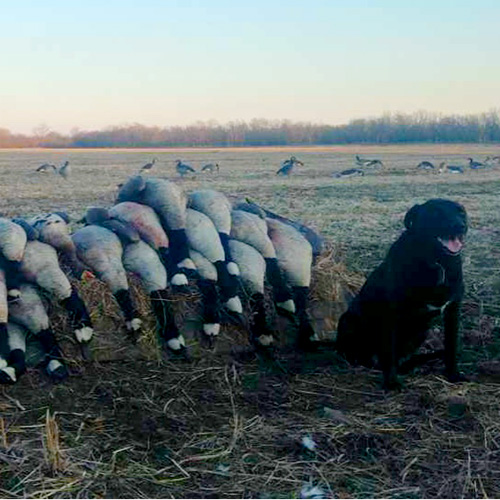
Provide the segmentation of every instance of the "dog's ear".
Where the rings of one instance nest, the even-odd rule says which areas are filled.
[[[416,216],[421,206],[422,205],[416,204],[406,213],[404,220],[404,224],[406,228],[407,229],[411,229],[415,220]]]

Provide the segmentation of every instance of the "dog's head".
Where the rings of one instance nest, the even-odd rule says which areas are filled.
[[[404,222],[408,231],[418,236],[419,240],[426,241],[433,240],[445,254],[452,255],[457,255],[461,252],[467,230],[467,216],[465,208],[460,204],[450,200],[444,199],[432,199],[420,205],[415,205],[407,212]]]

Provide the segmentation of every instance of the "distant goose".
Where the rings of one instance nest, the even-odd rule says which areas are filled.
[[[156,163],[157,159],[158,158],[153,158],[153,160],[149,163],[148,163],[141,167],[140,171],[147,171],[151,170],[155,163]]]
[[[191,172],[192,173],[196,173],[196,170],[194,169],[189,165],[184,163],[183,164],[181,160],[176,160],[176,169],[177,171],[182,177]]]
[[[203,172],[208,173],[212,173],[216,171],[219,172],[219,167],[218,163],[212,164],[214,163],[211,163],[204,165],[201,170]]]
[[[469,167],[472,169],[478,169],[486,167],[487,166],[483,163],[475,161],[471,158],[470,157],[468,158],[469,162]]]
[[[357,155],[356,156],[356,164],[359,166],[366,167],[383,166],[383,162],[381,160],[377,159],[363,159]]]
[[[334,175],[335,178],[346,178],[360,176],[364,176],[365,174],[364,170],[354,168],[353,169],[349,169],[339,172]]]
[[[287,176],[290,174],[296,164],[303,166],[305,164],[299,160],[297,160],[295,156],[293,156],[289,159],[285,160],[282,164],[281,168],[275,173],[278,175],[283,175]]]
[[[44,164],[43,164],[36,169],[36,172],[45,173],[49,172],[54,172],[58,169],[54,166],[56,165],[46,163]]]
[[[432,163],[428,161],[421,161],[417,166],[418,169],[425,170],[433,170],[435,169],[435,165]]]
[[[444,162],[441,162],[440,166],[439,167],[439,172],[442,173],[446,167],[446,171],[455,174],[463,174],[464,172],[464,168],[463,166],[455,165],[448,165]]]
[[[70,172],[69,161],[67,161],[59,168],[58,172],[63,178],[67,179],[68,176]]]
[[[500,162],[500,156],[493,156],[492,159],[493,161]]]

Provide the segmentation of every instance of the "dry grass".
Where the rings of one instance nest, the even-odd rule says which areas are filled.
[[[499,340],[499,214],[500,169],[456,176],[420,175],[413,168],[422,159],[458,163],[466,158],[498,154],[497,147],[460,146],[356,147],[297,150],[159,151],[150,152],[36,151],[0,152],[0,205],[5,215],[33,214],[45,210],[66,209],[77,218],[87,205],[112,203],[115,186],[153,156],[159,157],[158,174],[173,177],[175,159],[179,157],[197,166],[216,161],[221,165],[221,175],[179,181],[187,190],[202,186],[214,187],[234,196],[248,196],[279,213],[308,222],[328,237],[330,244],[313,269],[311,314],[318,332],[329,337],[348,296],[362,284],[363,276],[380,260],[401,229],[402,214],[413,204],[438,195],[463,201],[472,219],[465,259],[467,293],[464,307],[463,350],[459,366],[471,376],[472,382],[453,387],[440,376],[440,365],[430,366],[406,378],[406,387],[401,393],[387,394],[380,390],[380,373],[345,366],[329,352],[302,357],[285,348],[274,362],[265,358],[243,360],[231,356],[232,347],[247,343],[244,330],[225,326],[215,353],[202,349],[194,335],[199,325],[199,296],[195,291],[184,299],[173,297],[177,318],[189,337],[194,360],[191,364],[173,362],[160,355],[146,298],[135,282],[132,289],[146,320],[145,333],[134,346],[126,336],[116,304],[104,286],[95,280],[77,284],[92,312],[97,331],[93,362],[82,363],[68,331],[65,317],[57,307],[52,313],[73,374],[66,383],[54,387],[37,369],[30,369],[17,385],[0,393],[0,496],[11,498],[154,497],[296,498],[305,484],[318,485],[328,497],[418,498],[441,497],[500,497]],[[347,180],[333,179],[330,173],[353,166],[353,154],[380,157],[388,167],[365,177]],[[75,173],[70,179],[34,176],[33,169],[44,161],[60,163],[68,157]],[[288,180],[273,175],[281,161],[292,153],[307,164]],[[290,322],[276,318],[283,344],[293,338]],[[307,435],[317,444],[311,452],[300,443]]]

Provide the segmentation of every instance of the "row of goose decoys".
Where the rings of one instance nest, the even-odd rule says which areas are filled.
[[[379,159],[374,159],[362,158],[356,154],[355,161],[357,167],[344,170],[333,174],[335,178],[346,178],[351,177],[364,176],[366,169],[379,168],[384,166],[383,162]],[[440,173],[446,172],[455,173],[464,173],[466,167],[462,165],[453,165],[443,161],[438,164],[425,160],[417,164],[417,169],[425,171],[436,171]],[[35,171],[39,173],[58,173],[66,179],[67,179],[70,173],[69,161],[66,161],[63,165],[58,168],[55,165],[47,163],[40,165]],[[473,170],[488,168],[500,164],[500,156],[488,156],[483,162],[477,161],[470,157],[468,159],[468,167]],[[292,156],[282,163],[276,174],[280,176],[290,176],[296,166],[304,166],[303,162]],[[183,177],[197,173],[196,169],[181,160],[176,160],[175,167],[178,174]],[[200,172],[205,174],[210,173],[218,173],[220,169],[218,163],[208,163],[201,167]],[[140,168],[139,173],[149,173],[153,168],[159,159],[153,157],[152,161],[147,163]]]
[[[300,224],[274,214],[247,200],[232,205],[223,193],[207,189],[195,191],[186,195],[178,185],[165,179],[136,175],[121,186],[115,205],[107,208],[90,207],[82,219],[86,225],[71,233],[68,216],[60,212],[39,215],[28,219],[0,219],[0,383],[15,383],[25,370],[26,331],[38,339],[45,353],[44,365],[47,373],[54,380],[64,379],[68,374],[63,354],[51,325],[44,298],[60,303],[67,311],[76,341],[86,357],[89,353],[88,346],[94,334],[91,317],[84,302],[62,269],[66,269],[79,280],[89,272],[109,287],[121,311],[126,329],[133,336],[143,324],[131,295],[127,273],[136,274],[149,297],[151,308],[156,318],[158,334],[167,351],[183,357],[187,357],[186,342],[172,314],[170,296],[172,288],[183,289],[194,276],[202,299],[202,336],[212,345],[219,334],[222,310],[248,326],[251,342],[257,348],[267,349],[273,342],[273,328],[265,301],[265,283],[270,284],[276,311],[290,315],[298,327],[298,345],[304,347],[313,339],[314,333],[307,313],[308,297],[313,256],[321,250],[322,240],[317,234]],[[248,316],[243,314],[244,308],[251,308]]]
[[[453,173],[464,173],[466,167],[462,165],[451,165],[444,161],[440,162],[438,166],[429,161],[421,161],[417,166],[418,169],[423,170],[435,171],[442,172],[447,171]],[[495,156],[491,157],[489,156],[482,162],[474,160],[472,157],[468,157],[468,167],[473,170],[483,169],[493,167],[500,164],[500,156]]]

